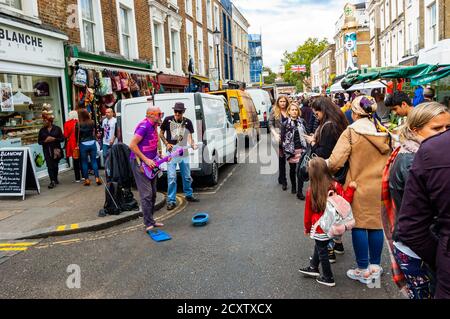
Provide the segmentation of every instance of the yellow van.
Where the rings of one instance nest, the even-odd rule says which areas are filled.
[[[260,125],[256,108],[250,95],[245,91],[234,89],[227,90],[209,92],[215,95],[222,95],[228,100],[228,106],[233,118],[235,127],[237,134],[242,135],[249,141],[253,142],[259,141],[260,135]]]

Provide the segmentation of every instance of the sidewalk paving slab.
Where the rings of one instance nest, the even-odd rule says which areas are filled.
[[[20,198],[0,198],[0,240],[14,240],[43,238],[51,236],[60,236],[77,233],[101,230],[138,218],[143,215],[141,211],[124,212],[116,216],[98,217],[98,212],[103,207],[105,199],[105,185],[98,186],[94,184],[88,187],[84,186],[80,183],[73,183],[73,171],[60,173],[60,183],[56,188],[51,190],[47,188],[49,181],[45,179],[40,179],[41,193],[33,192],[28,192],[24,201]],[[165,194],[157,193],[157,198],[154,211],[161,209],[166,203]],[[139,192],[133,191],[135,198],[139,201]]]

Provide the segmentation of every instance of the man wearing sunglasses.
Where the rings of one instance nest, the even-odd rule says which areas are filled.
[[[132,170],[140,196],[141,202],[141,208],[143,212],[145,228],[147,232],[155,227],[162,227],[164,225],[155,221],[153,217],[154,207],[157,193],[156,184],[157,179],[150,180],[145,175],[141,166],[141,161],[153,169],[155,166],[153,159],[157,156],[158,150],[158,134],[157,130],[163,116],[159,107],[152,106],[147,109],[146,118],[137,125],[134,136],[131,141],[129,147],[131,151],[130,158]]]
[[[193,149],[197,149],[197,145],[195,145],[192,136],[194,129],[191,120],[183,116],[186,110],[184,103],[179,102],[174,105],[174,115],[165,118],[161,126],[160,137],[169,152],[181,147],[191,146]],[[183,156],[172,159],[168,164],[167,172],[168,182],[168,191],[167,200],[168,204],[167,209],[172,211],[176,206],[177,178],[177,163],[179,166],[183,184],[183,189],[187,201],[192,202],[198,202],[199,200],[193,196],[192,181],[189,163],[188,152],[185,151]]]

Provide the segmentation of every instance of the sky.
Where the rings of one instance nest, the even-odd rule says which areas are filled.
[[[335,30],[335,23],[343,12],[344,5],[348,2],[353,3],[365,2],[363,0],[359,1],[339,0],[234,0],[233,2],[243,14],[250,23],[249,33],[262,33],[263,55],[264,66],[270,67],[274,73],[278,71],[284,51],[292,52],[309,37],[326,38],[332,43]]]

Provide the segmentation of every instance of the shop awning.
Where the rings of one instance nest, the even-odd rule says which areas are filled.
[[[355,84],[382,79],[389,79],[410,78],[419,77],[430,73],[435,71],[440,67],[437,65],[422,64],[416,66],[402,67],[388,68],[370,69],[370,71],[366,73],[357,72],[353,71],[347,74],[347,75],[343,80],[341,84],[344,89],[349,88]]]
[[[206,77],[198,75],[193,75],[192,78],[194,78],[202,82],[210,84],[208,83],[210,83],[210,79]]]
[[[415,77],[411,79],[411,85],[414,86],[425,85],[443,78],[450,76],[450,66],[446,66],[434,72],[429,73],[421,76]]]
[[[336,92],[352,91],[359,90],[363,90],[367,89],[367,90],[379,88],[384,88],[387,86],[386,85],[379,81],[374,81],[359,83],[353,85],[347,89],[345,90],[342,86],[341,84],[342,80],[331,86],[329,92],[333,93]]]

